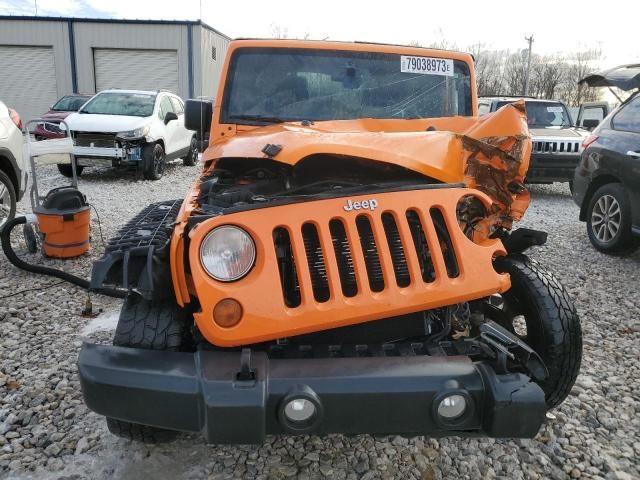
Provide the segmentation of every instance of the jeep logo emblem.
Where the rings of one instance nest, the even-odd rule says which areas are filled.
[[[378,205],[378,201],[375,199],[366,200],[353,202],[351,199],[347,199],[347,204],[343,206],[343,209],[348,212],[354,210],[368,209],[372,211],[376,209]]]

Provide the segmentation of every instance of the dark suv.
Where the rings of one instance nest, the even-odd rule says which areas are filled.
[[[573,198],[580,208],[580,220],[587,222],[587,230],[589,238],[594,247],[604,253],[625,253],[635,250],[640,244],[640,173],[640,93],[636,93],[607,117],[584,142],[581,160],[575,172]]]

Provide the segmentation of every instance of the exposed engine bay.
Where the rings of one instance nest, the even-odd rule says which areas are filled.
[[[218,161],[215,167],[201,178],[198,200],[199,214],[212,215],[226,213],[227,209],[240,210],[244,207],[257,204],[268,204],[279,201],[297,202],[320,199],[327,195],[334,196],[398,189],[419,185],[441,183],[408,169],[396,165],[356,158],[322,155],[317,155],[306,159],[293,166],[267,159],[245,159],[229,158]]]

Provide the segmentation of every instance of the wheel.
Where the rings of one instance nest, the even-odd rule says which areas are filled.
[[[5,223],[14,218],[16,211],[16,206],[17,200],[15,188],[10,178],[4,172],[0,170],[0,231]]]
[[[198,150],[198,141],[194,135],[191,140],[190,146],[188,154],[184,157],[182,157],[183,161],[183,165],[188,166],[195,166],[198,162],[199,151]]]
[[[38,250],[38,244],[36,234],[32,225],[27,223],[23,224],[23,234],[28,253],[35,254]]]
[[[64,176],[68,178],[72,178],[73,177],[73,173],[72,166],[69,164],[58,164],[57,166],[60,173]],[[76,165],[76,175],[79,177],[82,173],[84,166]]]
[[[151,180],[158,180],[163,176],[165,165],[165,153],[163,147],[159,142],[154,144],[144,145],[142,153],[142,165],[144,178]]]
[[[498,272],[511,274],[511,288],[502,295],[501,315],[494,319],[520,338],[538,353],[546,365],[549,375],[545,380],[538,383],[544,392],[548,408],[555,408],[567,397],[579,373],[582,351],[582,337],[580,321],[575,308],[567,292],[553,275],[543,269],[541,265],[522,254],[514,254],[496,259],[495,266]]]
[[[174,301],[164,300],[148,301],[138,295],[132,294],[126,298],[121,311],[114,338],[113,344],[117,346],[153,350],[180,351],[188,344],[186,335],[187,331],[187,314]],[[129,422],[107,417],[107,427],[111,433],[127,439],[141,441],[149,443],[158,443],[171,441],[177,436],[177,432]]]
[[[590,199],[587,212],[587,232],[592,245],[601,252],[609,254],[619,254],[628,253],[639,246],[633,237],[631,227],[631,212],[630,203],[623,186],[618,183],[610,183],[600,187]]]

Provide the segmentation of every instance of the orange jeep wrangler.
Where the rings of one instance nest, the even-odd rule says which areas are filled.
[[[330,432],[446,436],[534,437],[549,410],[564,401],[576,378],[581,360],[581,329],[577,313],[566,291],[552,275],[522,253],[526,248],[546,242],[545,232],[511,228],[527,209],[530,195],[523,184],[532,148],[522,101],[478,118],[473,58],[465,53],[390,45],[284,40],[237,40],[230,44],[215,103],[187,101],[185,117],[189,129],[210,131],[210,145],[203,155],[203,171],[184,199],[151,204],[125,226],[93,268],[92,287],[114,286],[128,289],[112,346],[85,343],[79,357],[79,373],[86,405],[106,418],[111,433],[144,441],[167,441],[179,431],[201,432],[210,443],[261,443],[267,434],[326,434]]]

